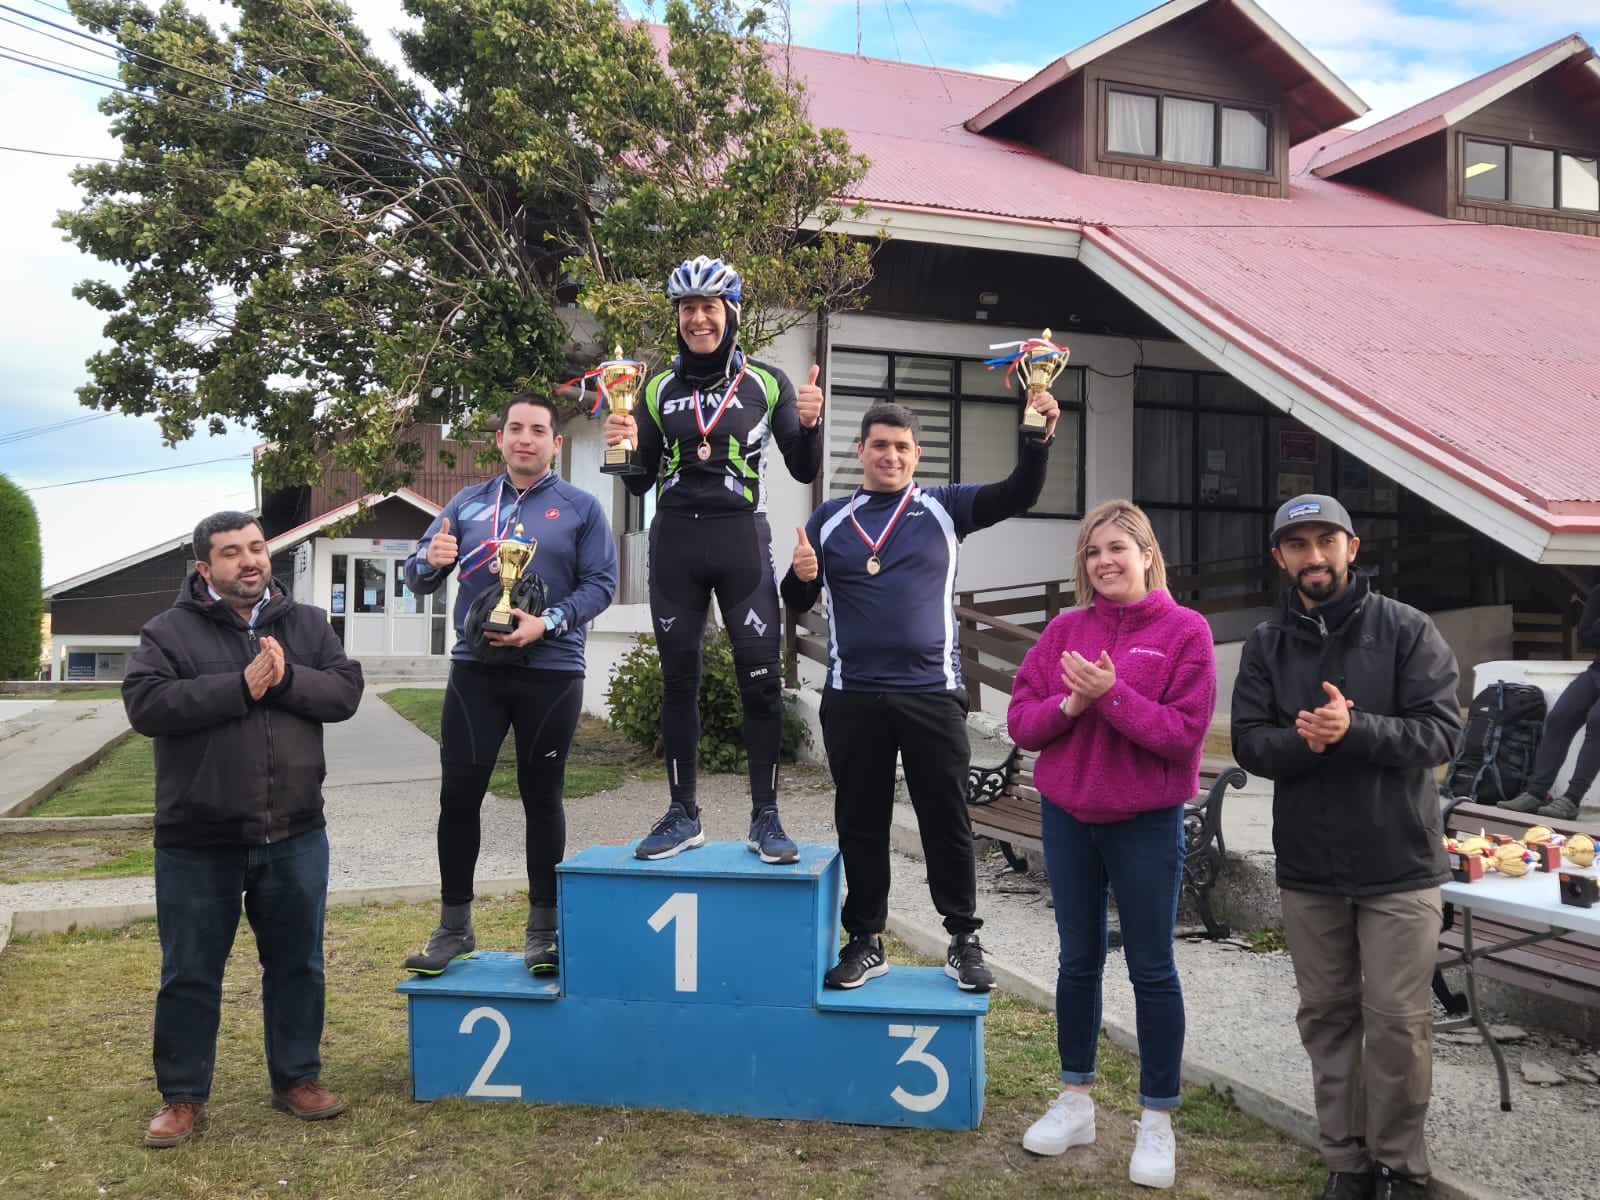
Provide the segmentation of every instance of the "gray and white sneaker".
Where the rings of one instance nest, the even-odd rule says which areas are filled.
[[[863,985],[868,979],[885,975],[888,969],[881,941],[876,935],[852,935],[840,954],[838,962],[824,974],[824,986],[833,989],[850,989]]]
[[[1086,1093],[1064,1090],[1050,1104],[1045,1114],[1033,1123],[1026,1132],[1022,1141],[1023,1148],[1034,1154],[1046,1156],[1060,1155],[1071,1147],[1092,1144],[1096,1136],[1094,1102]]]

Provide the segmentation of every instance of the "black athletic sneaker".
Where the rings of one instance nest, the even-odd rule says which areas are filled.
[[[1425,1200],[1428,1195],[1427,1182],[1400,1174],[1379,1162],[1374,1169],[1375,1188],[1372,1194],[1375,1200]]]
[[[435,976],[442,974],[452,961],[473,956],[475,949],[475,933],[469,921],[464,927],[455,928],[441,925],[433,931],[423,951],[407,957],[404,963],[406,969],[417,974]]]
[[[555,927],[555,911],[553,907],[537,906],[531,910],[525,932],[524,962],[529,972],[534,975],[553,974],[559,970],[559,951],[557,931]]]
[[[1324,1187],[1318,1200],[1373,1200],[1375,1181],[1371,1171],[1357,1172],[1333,1171],[1328,1174]]]
[[[994,982],[993,973],[984,965],[984,957],[978,934],[974,932],[954,935],[949,945],[944,974],[956,981],[961,990],[986,992],[992,989]]]
[[[850,989],[860,986],[869,979],[887,974],[889,968],[884,955],[881,939],[873,935],[852,935],[840,954],[838,962],[824,974],[824,987],[835,989]]]

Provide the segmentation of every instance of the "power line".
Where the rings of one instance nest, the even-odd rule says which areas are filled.
[[[72,427],[100,420],[112,415],[110,412],[98,412],[22,429],[0,435],[0,445],[8,445]]]
[[[123,159],[97,155],[81,154],[7,145],[0,145],[0,152],[7,152],[24,154],[43,157],[70,159],[77,161],[93,161],[111,163],[121,163]]]
[[[185,469],[199,466],[243,459],[252,457],[251,451],[212,459],[168,466],[36,486],[31,488],[21,489],[27,492],[34,492],[84,484],[101,482]]]

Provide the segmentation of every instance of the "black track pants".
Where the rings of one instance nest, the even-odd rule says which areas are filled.
[[[480,809],[508,726],[514,729],[518,784],[526,819],[526,859],[531,899],[534,904],[556,903],[556,864],[564,857],[565,827],[563,803],[564,768],[582,706],[582,675],[531,670],[525,667],[456,662],[452,666],[441,715],[441,766],[440,815],[437,837],[443,903],[464,904],[473,898],[475,868],[480,846]]]

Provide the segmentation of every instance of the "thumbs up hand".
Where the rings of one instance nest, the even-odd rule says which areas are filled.
[[[425,557],[429,566],[437,569],[451,566],[457,561],[459,550],[457,538],[450,533],[450,518],[444,518],[439,531],[430,540]]]
[[[822,389],[816,384],[820,374],[820,366],[814,363],[810,368],[806,382],[798,389],[796,401],[801,426],[808,429],[816,427],[820,420],[824,402]]]
[[[798,539],[792,562],[792,568],[797,578],[808,583],[816,579],[819,572],[816,550],[810,545],[804,526],[798,526],[796,530]]]

